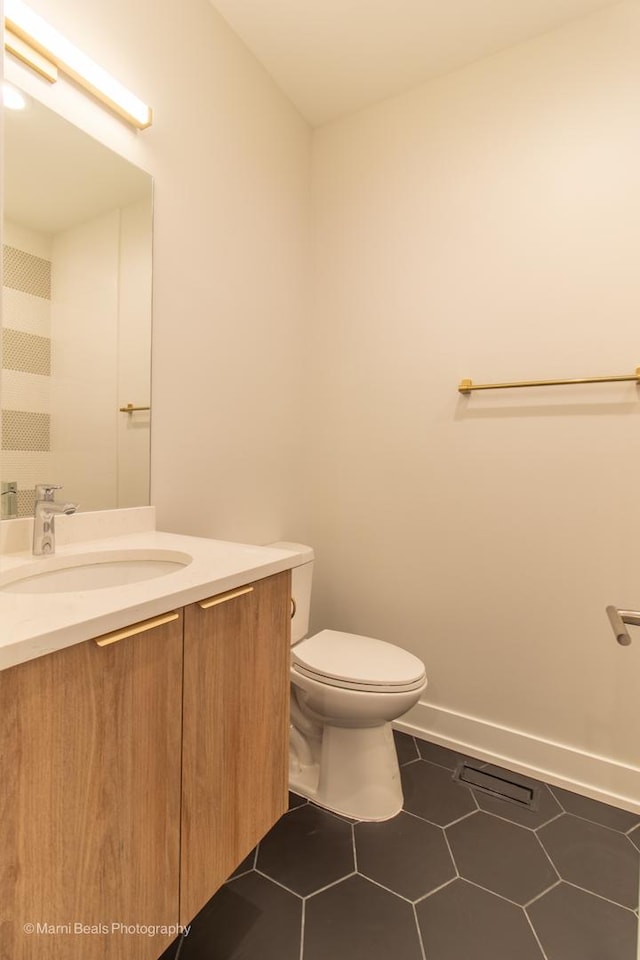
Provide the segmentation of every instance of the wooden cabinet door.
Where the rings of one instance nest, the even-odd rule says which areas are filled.
[[[185,609],[182,820],[180,922],[188,924],[242,860],[286,810],[288,781],[288,723],[290,632],[290,570],[236,590]]]
[[[171,622],[101,647],[93,639],[0,672],[0,960],[155,960],[174,937],[169,933],[134,932],[136,927],[177,924],[180,799],[180,725],[182,694],[182,613]]]

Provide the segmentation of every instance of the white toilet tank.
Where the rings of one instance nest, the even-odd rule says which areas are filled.
[[[307,635],[309,628],[310,606],[314,560],[314,554],[313,549],[306,545],[292,542],[275,542],[266,545],[267,546],[296,553],[304,560],[301,564],[292,568],[292,597],[295,607],[295,612],[292,618],[291,629],[291,644],[297,643]]]

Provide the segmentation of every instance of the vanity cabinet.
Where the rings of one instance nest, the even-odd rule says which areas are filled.
[[[179,722],[182,699],[182,613],[167,622],[101,647],[93,639],[0,672],[0,764],[0,957],[4,960],[157,960],[156,939],[125,932],[111,924],[175,924],[178,888],[181,732]]]
[[[290,576],[288,571],[185,609],[180,923],[188,923],[287,808],[288,770]]]
[[[287,807],[290,571],[285,572],[133,627],[73,646],[0,672],[0,960],[156,960],[175,936],[173,931],[150,936],[147,929],[187,924]]]

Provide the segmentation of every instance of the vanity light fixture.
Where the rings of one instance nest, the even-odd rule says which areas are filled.
[[[140,130],[149,127],[152,121],[152,109],[133,94],[20,0],[5,0],[5,48],[49,81],[56,82],[58,69],[82,86],[113,111]]]

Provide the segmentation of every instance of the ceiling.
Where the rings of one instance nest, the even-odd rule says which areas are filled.
[[[258,58],[282,90],[314,127],[399,93],[415,85],[540,34],[618,0],[211,0],[212,4]]]

